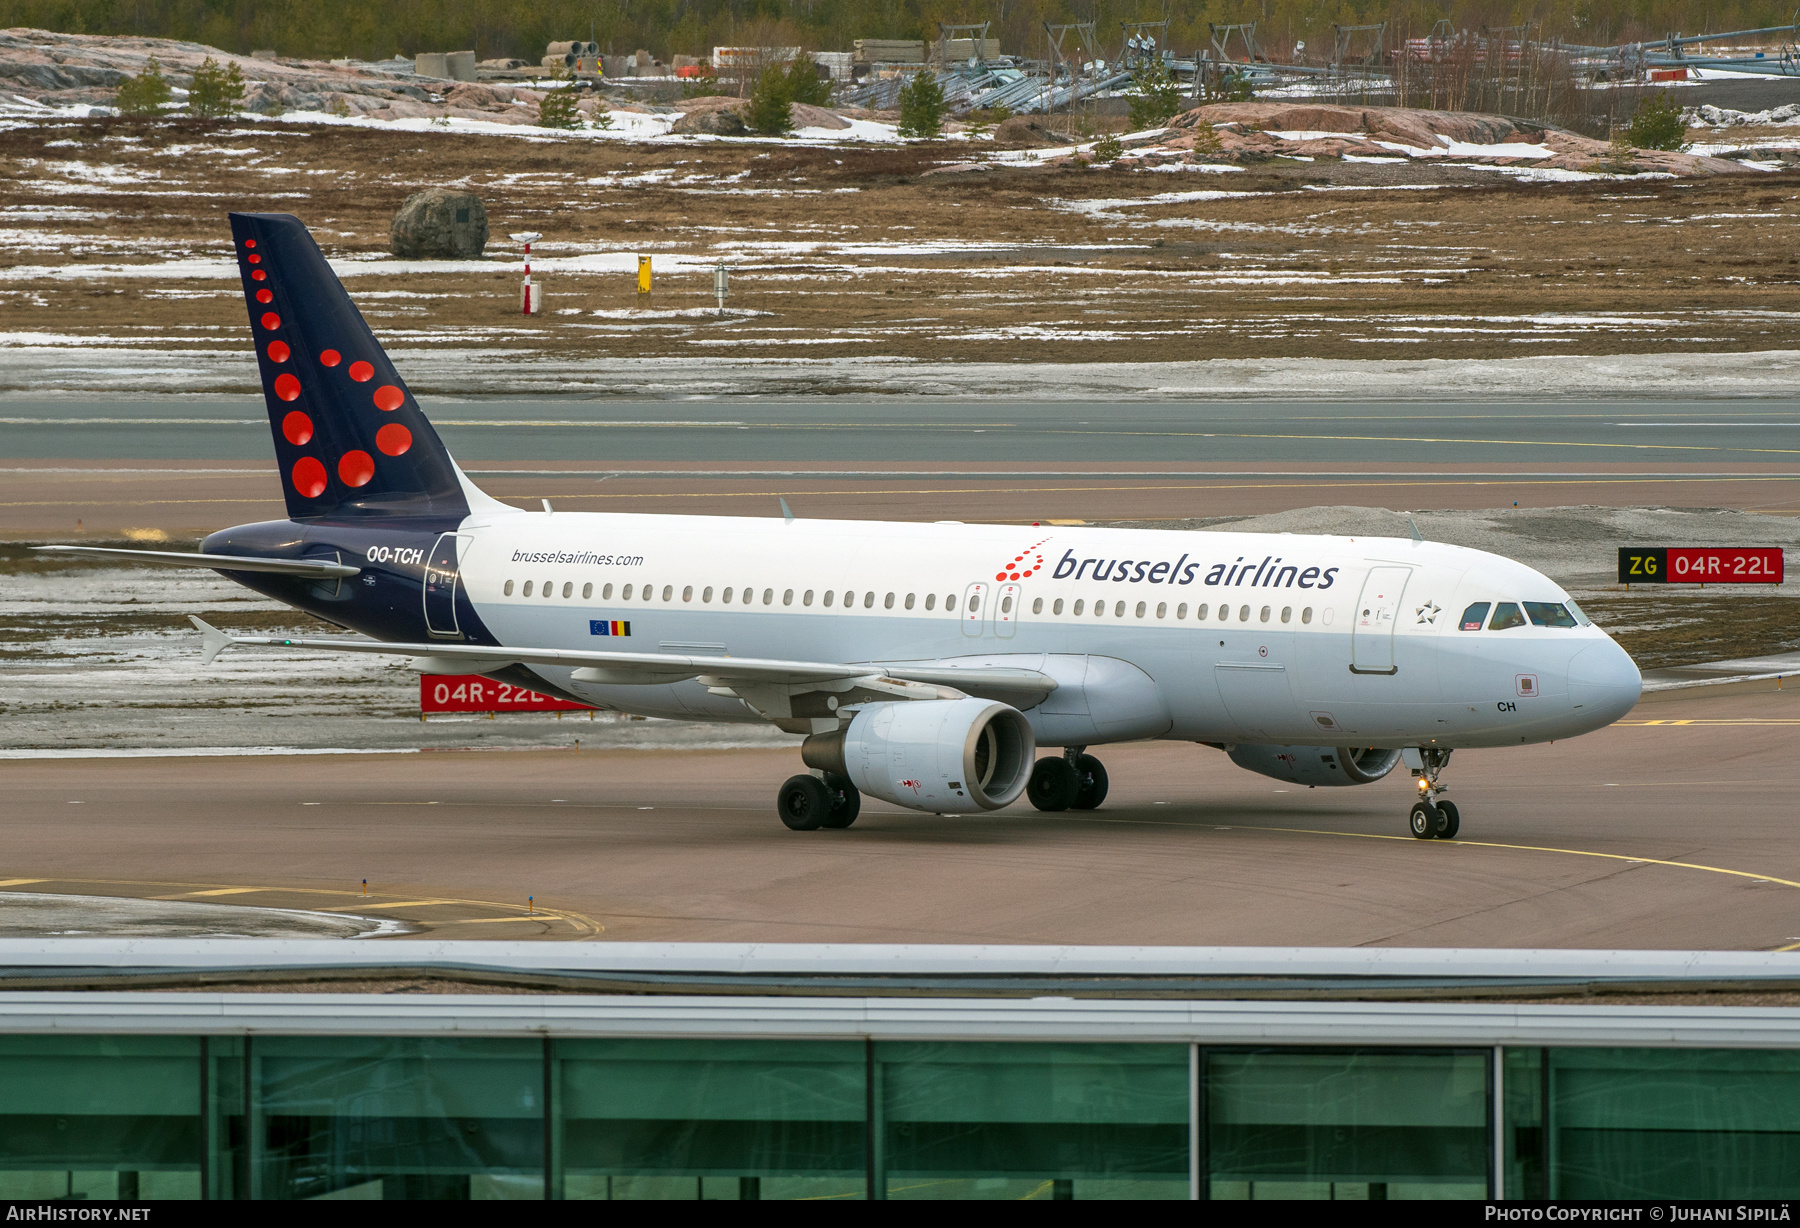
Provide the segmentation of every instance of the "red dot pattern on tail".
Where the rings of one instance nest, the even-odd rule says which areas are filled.
[[[308,414],[295,410],[284,416],[282,423],[282,431],[285,438],[293,445],[300,446],[309,442],[313,435],[313,424]]]
[[[353,450],[342,457],[338,464],[338,477],[347,485],[354,488],[367,484],[374,477],[374,460],[368,453],[360,450]]]
[[[273,387],[277,397],[284,401],[290,402],[298,399],[301,393],[301,385],[297,378],[290,373],[284,373],[276,377]]]
[[[336,350],[326,349],[319,356],[319,364],[328,368],[335,368],[342,362],[341,356]]]
[[[307,498],[316,498],[325,491],[327,484],[327,476],[323,464],[314,457],[303,457],[293,465],[292,478],[294,487],[298,493]]]
[[[273,298],[272,291],[266,288],[263,288],[256,291],[255,297],[257,302],[265,305],[271,303]]]
[[[374,371],[372,365],[368,362],[360,360],[352,363],[348,369],[348,374],[353,381],[360,382],[367,382],[373,377]]]
[[[373,396],[373,403],[381,410],[385,412],[391,412],[398,409],[404,402],[404,395],[398,387],[391,385],[384,385],[377,388]]]
[[[287,361],[291,354],[290,347],[284,342],[277,340],[269,343],[266,349],[267,356],[272,362],[283,363]]]
[[[281,325],[281,321],[279,315],[273,312],[266,312],[261,316],[260,321],[261,326],[266,330],[273,331],[279,329]]]
[[[397,423],[389,423],[379,429],[376,436],[377,447],[384,454],[390,456],[400,456],[410,449],[412,442],[411,432],[404,426]]]

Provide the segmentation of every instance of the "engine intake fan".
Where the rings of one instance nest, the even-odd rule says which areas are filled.
[[[1035,739],[1028,721],[1020,711],[1001,703],[973,698],[871,704],[859,710],[845,729],[811,736],[802,745],[802,759],[810,767],[847,776],[862,792],[907,808],[934,813],[954,813],[971,809],[994,810],[1010,804],[1024,792],[1036,754]]]

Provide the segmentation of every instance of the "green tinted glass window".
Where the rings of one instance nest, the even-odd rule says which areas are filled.
[[[1548,1090],[1550,1131],[1547,1142],[1551,1197],[1609,1199],[1786,1199],[1800,1193],[1800,1053],[1786,1051],[1556,1050],[1549,1051]]]
[[[887,1198],[1187,1198],[1189,1193],[1189,1049],[1183,1045],[1079,1044],[884,1043],[875,1045],[877,1125],[876,1179]]]
[[[303,1198],[331,1194],[341,1198],[542,1198],[544,1193],[544,1050],[541,1041],[504,1039],[256,1038],[250,1043],[250,1197]]]
[[[1215,1051],[1206,1053],[1207,1116],[1205,1150],[1211,1198],[1485,1198],[1488,1190],[1488,1055],[1484,1052],[1454,1053]]]
[[[198,1198],[203,1143],[200,1107],[200,1040],[186,1037],[0,1036],[0,1199],[86,1198]]]
[[[866,1048],[861,1041],[559,1041],[553,1048],[555,1154],[562,1196],[570,1198],[862,1198],[867,1191]]]

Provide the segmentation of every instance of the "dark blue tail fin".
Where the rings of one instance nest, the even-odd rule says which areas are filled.
[[[289,518],[464,517],[470,506],[453,461],[301,221],[290,215],[233,213],[230,219]]]

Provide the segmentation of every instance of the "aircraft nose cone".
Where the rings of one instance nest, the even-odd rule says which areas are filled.
[[[1609,723],[1622,717],[1634,707],[1640,697],[1642,686],[1641,676],[1631,657],[1611,639],[1590,645],[1571,659],[1568,672],[1568,686],[1571,703],[1585,721]]]

